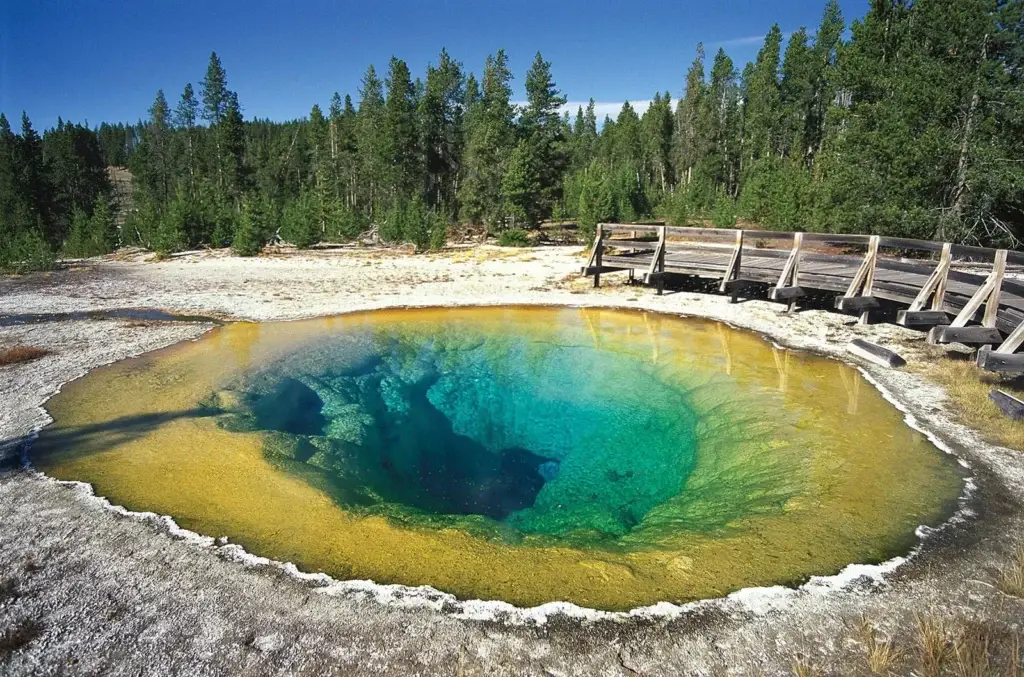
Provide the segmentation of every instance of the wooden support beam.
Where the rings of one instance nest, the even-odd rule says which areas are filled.
[[[988,345],[999,344],[1002,340],[1002,336],[997,329],[983,326],[959,327],[950,325],[933,327],[928,334],[928,343],[935,344],[960,343],[967,345]]]
[[[1009,394],[997,389],[993,389],[989,394],[989,398],[996,404],[1003,413],[1012,419],[1018,421],[1024,420],[1024,402]]]
[[[874,235],[869,237],[868,250],[843,298],[864,297],[871,297],[872,293],[877,262],[880,236]],[[869,310],[878,306],[864,306],[859,320],[861,324],[867,324],[869,319]],[[837,300],[836,307],[841,310],[848,309],[853,310],[856,304],[841,303]]]
[[[594,248],[594,265],[596,269],[594,276],[594,288],[598,288],[600,285],[600,275],[602,264],[603,242],[603,225],[598,223],[597,227]]]
[[[739,229],[735,231],[735,244],[729,264],[726,269],[723,279],[720,285],[720,292],[724,293],[727,289],[729,282],[739,278],[742,263],[743,231]],[[733,294],[733,301],[737,300]]]
[[[841,311],[852,312],[859,312],[864,313],[872,309],[878,308],[880,305],[879,301],[873,296],[841,296],[835,298],[835,308]]]
[[[898,368],[906,365],[906,361],[899,355],[893,351],[887,349],[859,338],[853,339],[847,347],[848,352],[877,365],[889,368]]]
[[[910,306],[909,311],[913,312],[922,311],[931,297],[932,301],[932,310],[941,311],[943,305],[950,264],[950,251],[952,246],[948,243],[944,243],[938,265],[932,272]]]
[[[994,259],[992,276],[993,280],[992,284],[993,288],[986,302],[985,310],[982,321],[982,325],[986,327],[995,327],[1003,280],[1005,273],[1007,254],[1007,250],[998,250]]]
[[[983,325],[989,327],[994,327],[1000,291],[1004,274],[1007,254],[1006,250],[1000,250],[996,252],[992,272],[971,298],[952,322],[950,327],[965,327],[973,318],[982,305],[986,305],[986,311],[984,316]]]
[[[806,293],[802,287],[796,286],[780,287],[776,286],[769,289],[769,298],[774,301],[786,301],[791,302],[798,298],[804,297]]]
[[[657,294],[662,295],[664,287],[664,268],[666,244],[666,238],[667,228],[661,225],[659,235],[659,240],[646,275],[646,279],[649,284],[652,279],[656,279],[657,283]],[[657,278],[654,277],[657,272]]]
[[[992,351],[986,345],[979,349],[977,356],[977,365],[982,369],[993,372],[1012,373],[1024,373],[1024,354],[1001,353],[997,351]]]
[[[793,246],[774,289],[768,293],[771,300],[789,300],[788,311],[794,311],[796,299],[804,295],[799,286],[799,267],[803,237],[803,233],[797,232],[793,234]],[[800,294],[792,294],[788,295],[784,293],[780,296],[779,289],[800,290]]]
[[[1018,348],[1024,343],[1024,321],[1013,330],[995,351],[1001,354],[1010,354],[1015,353]]]
[[[948,325],[950,321],[950,315],[944,311],[930,310],[901,310],[897,312],[897,324],[907,327],[931,327],[941,325]]]

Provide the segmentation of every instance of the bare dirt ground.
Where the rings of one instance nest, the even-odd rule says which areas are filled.
[[[49,420],[42,405],[60,386],[94,367],[202,334],[210,324],[86,318],[0,326],[0,346],[29,345],[53,351],[37,360],[0,367],[0,451],[10,469],[0,473],[0,673],[7,675],[239,675],[402,674],[439,675],[1017,674],[1024,622],[1024,601],[1004,591],[1024,527],[1024,458],[1019,451],[992,447],[958,422],[941,389],[912,369],[894,371],[860,365],[927,432],[970,464],[976,487],[955,521],[926,535],[909,561],[880,568],[849,569],[845,575],[792,589],[744,590],[723,600],[607,617],[572,609],[505,610],[461,604],[439,593],[301,579],[280,567],[241,557],[237,548],[182,534],[168,519],[119,512],[80,485],[59,483],[17,463],[25,441]],[[94,259],[54,273],[0,280],[0,316],[153,308],[224,319],[281,320],[391,306],[474,304],[557,304],[613,306],[709,317],[765,333],[778,343],[849,359],[843,348],[854,337],[864,337],[901,352],[914,365],[935,355],[922,347],[924,335],[890,325],[857,326],[846,316],[815,310],[786,315],[782,306],[756,300],[732,305],[723,297],[687,292],[665,293],[625,285],[622,276],[607,276],[600,291],[575,275],[583,261],[579,247],[514,250],[480,247],[431,256],[359,250],[273,254],[245,261],[219,252],[182,255],[165,262],[145,262],[142,254]]]

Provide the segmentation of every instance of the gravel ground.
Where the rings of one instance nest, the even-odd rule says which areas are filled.
[[[86,318],[0,327],[0,346],[19,343],[50,349],[53,353],[30,363],[0,367],[0,452],[10,469],[0,474],[0,674],[261,675],[265,674],[584,675],[789,674],[797,660],[832,675],[866,671],[869,642],[853,629],[868,618],[887,639],[913,645],[915,618],[937,618],[984,627],[995,637],[1024,632],[1024,602],[999,592],[991,583],[1024,532],[1024,457],[1017,451],[992,447],[955,421],[941,389],[913,372],[860,365],[920,429],[971,465],[975,488],[954,521],[925,535],[911,558],[881,567],[853,567],[838,577],[813,581],[797,590],[778,588],[741,591],[723,600],[611,616],[558,605],[529,610],[454,600],[433,590],[332,582],[253,557],[180,530],[167,518],[129,513],[93,496],[87,485],[57,482],[17,463],[24,444],[49,419],[42,405],[61,385],[103,364],[201,335],[211,324]],[[301,254],[284,252],[246,261],[217,252],[188,254],[154,264],[138,254],[89,260],[54,273],[0,280],[0,316],[153,308],[223,319],[280,320],[391,306],[475,304],[559,304],[628,307],[715,318],[766,334],[779,343],[857,361],[843,352],[849,340],[859,336],[895,349],[911,361],[924,359],[922,334],[891,325],[855,326],[848,317],[815,309],[787,315],[781,306],[757,300],[732,305],[723,297],[685,291],[656,296],[651,290],[624,285],[621,276],[607,276],[600,291],[572,274],[584,263],[579,248],[512,250],[481,247],[430,256],[352,249]]]

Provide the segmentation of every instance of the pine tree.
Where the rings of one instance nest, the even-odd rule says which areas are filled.
[[[273,212],[272,206],[266,198],[249,195],[242,199],[242,208],[237,228],[234,235],[231,246],[234,253],[240,256],[255,256],[259,254],[269,238]]]
[[[244,129],[244,123],[236,92],[228,92],[224,119],[219,123],[214,131],[221,154],[221,187],[227,199],[237,199],[247,188],[247,178],[244,165],[245,134]]]
[[[721,48],[716,55],[712,68],[711,78],[701,111],[701,128],[707,132],[707,141],[704,147],[706,154],[701,163],[700,171],[704,181],[714,189],[732,198],[738,190],[740,145],[739,92],[736,82],[737,75],[732,61]]]
[[[558,90],[552,78],[550,62],[546,62],[539,51],[525,79],[527,103],[520,116],[519,125],[521,136],[528,143],[523,150],[530,155],[530,172],[536,175],[539,185],[539,192],[532,197],[536,205],[527,211],[526,220],[532,226],[541,218],[550,217],[553,206],[560,197],[562,176],[568,165],[565,143],[564,130],[559,111],[567,99]]]
[[[825,137],[827,113],[835,98],[836,91],[834,82],[835,70],[841,38],[845,26],[843,17],[837,0],[828,0],[817,32],[812,50],[811,87],[811,104],[808,111],[805,129],[805,138],[811,164],[820,152]]]
[[[162,90],[158,90],[153,105],[149,108],[150,120],[143,133],[143,143],[145,147],[141,156],[144,161],[141,165],[141,171],[137,171],[139,177],[158,205],[165,205],[171,194],[172,173],[170,163],[172,152],[172,135],[169,106]],[[139,163],[133,169],[139,170]]]
[[[420,193],[423,185],[416,117],[415,89],[406,63],[392,56],[386,82],[387,90],[382,123],[382,140],[387,168],[388,191],[392,198],[405,201]]]
[[[665,193],[673,182],[671,171],[672,134],[674,121],[670,94],[665,91],[664,96],[658,91],[641,119],[645,182],[656,186],[661,193]],[[578,119],[582,117],[582,109],[578,114]]]
[[[23,111],[21,121],[21,133],[15,144],[15,180],[20,194],[24,212],[21,218],[28,228],[35,230],[53,247],[58,246],[64,235],[54,222],[52,211],[53,188],[45,169],[42,140],[34,128],[27,114]]]
[[[747,167],[760,157],[767,157],[777,150],[777,138],[781,115],[779,77],[781,41],[782,37],[778,24],[772,26],[758,55],[748,81],[744,83],[745,87],[745,127],[744,131],[747,161]]]
[[[379,79],[372,64],[364,76],[360,93],[361,97],[358,110],[356,139],[360,170],[359,174],[362,187],[360,203],[366,214],[373,216],[378,202],[384,195],[387,167],[387,150],[384,144],[383,128],[384,107],[383,84]]]
[[[223,121],[227,113],[229,91],[227,87],[226,73],[219,58],[215,52],[211,52],[206,74],[201,84],[202,112],[202,117],[210,126],[214,126]]]
[[[510,228],[531,228],[537,225],[541,217],[541,206],[543,189],[542,178],[536,166],[536,149],[529,139],[522,139],[509,157],[507,168],[502,178],[501,190],[504,201],[504,212],[510,221]]]
[[[510,100],[512,75],[508,67],[508,60],[503,50],[499,50],[496,54],[487,58],[485,65],[481,99],[474,117],[472,128],[466,151],[466,175],[462,197],[465,219],[476,222],[485,222],[492,227],[501,227],[504,219],[504,202],[501,187],[507,160],[515,143],[513,122],[515,112]]]
[[[699,114],[705,90],[704,69],[705,52],[702,44],[698,44],[696,56],[687,74],[685,91],[676,109],[674,151],[676,172],[681,185],[687,185],[692,181],[694,169],[702,157],[702,134],[698,127]]]
[[[108,253],[117,248],[119,239],[117,227],[109,201],[105,195],[100,195],[95,203],[90,221],[90,229],[95,251],[98,254]]]
[[[421,144],[424,154],[426,186],[426,204],[435,209],[443,206],[449,211],[454,209],[463,152],[463,107],[465,96],[461,66],[442,49],[437,67],[429,65],[424,94],[419,105],[419,115],[421,123]]]
[[[180,171],[185,175],[188,186],[189,196],[194,199],[197,193],[196,128],[198,109],[198,103],[195,98],[191,83],[187,83],[175,111],[174,124],[182,133],[184,137],[184,155],[183,166]]]
[[[318,223],[316,198],[307,191],[288,203],[283,210],[281,235],[287,241],[300,248],[309,248],[321,240],[322,232]]]

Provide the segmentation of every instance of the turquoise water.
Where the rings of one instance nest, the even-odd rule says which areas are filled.
[[[618,539],[633,530],[651,510],[681,492],[695,463],[697,418],[683,389],[658,379],[640,359],[612,359],[591,345],[572,342],[552,345],[529,336],[482,334],[464,326],[458,333],[366,331],[311,343],[244,380],[234,416],[221,423],[231,429],[274,432],[267,452],[277,458],[317,469],[329,482],[337,499],[347,508],[377,511],[408,520],[455,515],[481,515],[523,533],[593,540]],[[610,382],[621,383],[613,397],[603,386]]]

